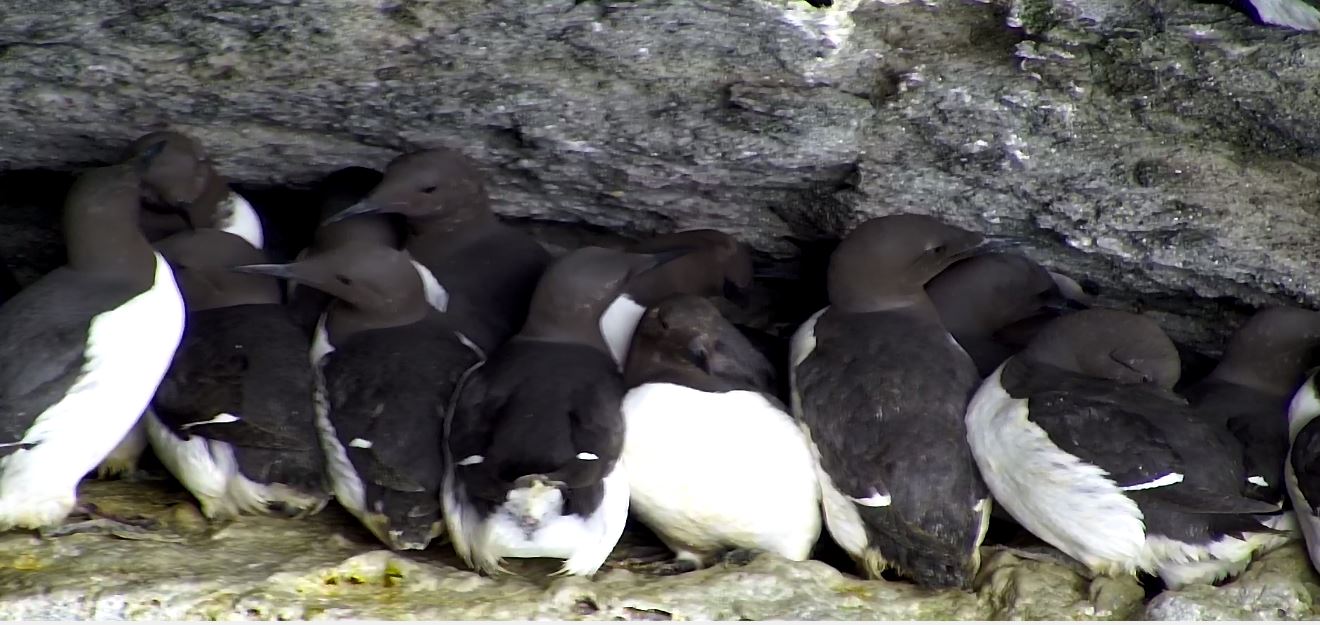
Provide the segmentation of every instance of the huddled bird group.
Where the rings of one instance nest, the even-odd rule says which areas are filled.
[[[798,326],[779,365],[720,311],[741,302],[756,277],[749,248],[713,229],[667,233],[620,248],[584,247],[557,256],[494,213],[480,168],[459,151],[441,148],[400,155],[382,172],[359,167],[337,171],[324,181],[320,222],[309,245],[291,263],[270,263],[260,214],[218,174],[199,142],[178,132],[154,132],[131,144],[120,163],[84,171],[66,196],[63,223],[68,262],[0,303],[0,529],[29,528],[56,534],[70,525],[121,522],[77,501],[77,485],[91,471],[106,477],[133,472],[147,445],[212,519],[230,521],[250,513],[302,518],[336,500],[391,550],[421,550],[444,537],[473,570],[499,574],[511,558],[562,559],[561,574],[592,575],[602,567],[632,517],[649,527],[673,553],[657,570],[674,573],[709,566],[730,553],[767,552],[795,561],[813,557],[824,530],[869,578],[891,572],[928,587],[971,587],[994,510],[1099,575],[1157,574],[1168,586],[1215,582],[1241,573],[1254,557],[1302,534],[1320,563],[1320,404],[1312,352],[1320,343],[1320,312],[1286,307],[1261,310],[1238,330],[1213,371],[1184,383],[1178,348],[1149,316],[1095,307],[1084,288],[1013,250],[1013,240],[979,234],[918,214],[870,218],[845,234],[822,277],[829,303]]]

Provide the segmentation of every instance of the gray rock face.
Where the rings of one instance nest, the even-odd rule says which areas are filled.
[[[1254,563],[1250,569],[1233,581],[1219,586],[1197,585],[1175,592],[1171,591],[1160,594],[1146,606],[1145,618],[1153,620],[1315,620],[1319,614],[1316,604],[1320,596],[1320,578],[1312,567],[1305,550],[1298,543],[1265,554]]]
[[[819,10],[800,0],[493,0],[482,2],[395,0],[215,0],[187,3],[103,0],[6,0],[0,23],[0,254],[26,282],[59,263],[58,211],[68,171],[115,159],[132,138],[168,126],[198,136],[226,176],[250,189],[304,185],[340,166],[381,166],[400,151],[442,144],[461,148],[485,164],[500,213],[535,220],[566,247],[587,235],[548,222],[590,226],[622,236],[689,228],[717,228],[735,234],[792,272],[800,247],[836,238],[868,216],[900,211],[931,213],[968,228],[1027,237],[1026,252],[1053,268],[1099,285],[1102,304],[1154,312],[1174,337],[1213,350],[1248,306],[1294,301],[1320,305],[1320,249],[1314,217],[1320,202],[1320,36],[1260,27],[1226,7],[1179,0],[1150,3],[1125,0],[839,0]],[[1083,578],[1068,564],[1001,552],[988,555],[977,593],[928,593],[904,584],[857,581],[819,563],[792,564],[768,558],[672,578],[654,578],[617,567],[594,580],[485,579],[460,570],[444,546],[419,554],[388,554],[335,507],[310,521],[245,520],[218,532],[199,521],[187,499],[141,484],[91,484],[92,500],[161,519],[168,542],[79,535],[42,543],[22,533],[0,534],[0,616],[11,618],[361,617],[536,618],[1315,618],[1316,579],[1297,544],[1272,553],[1231,584],[1165,593],[1145,604],[1131,581]],[[272,221],[296,224],[301,207],[269,194],[256,205]],[[765,313],[754,324],[783,333],[811,310]]]
[[[1243,304],[1320,301],[1313,215],[1319,206],[1320,36],[1262,27],[1226,7],[1175,0],[1154,5],[1117,0],[1017,0],[1006,2],[839,0],[819,10],[800,0],[496,0],[488,2],[217,0],[201,3],[12,0],[0,26],[0,170],[66,169],[114,158],[134,136],[167,125],[198,135],[227,175],[247,185],[301,184],[342,165],[382,165],[397,151],[442,143],[461,147],[488,165],[501,213],[639,232],[711,226],[735,233],[768,255],[792,257],[795,239],[832,238],[867,216],[901,210],[934,213],[966,227],[1030,236],[1028,252],[1051,267],[1092,279],[1105,290],[1102,302],[1159,312],[1172,334],[1213,348]]]

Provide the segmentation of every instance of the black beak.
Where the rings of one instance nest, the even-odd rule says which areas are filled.
[[[690,247],[676,247],[653,253],[629,253],[638,260],[633,264],[632,276],[635,277],[657,269],[674,260],[684,257],[698,249]]]
[[[355,216],[376,213],[381,211],[375,203],[368,199],[363,199],[339,212],[329,216],[322,221],[321,225],[327,225],[341,221]]]
[[[1055,293],[1045,299],[1040,306],[1040,310],[1052,316],[1059,316],[1070,313],[1090,309],[1089,305],[1085,303],[1068,297],[1060,293]]]
[[[800,276],[800,271],[797,265],[783,262],[754,261],[753,270],[753,277],[757,279],[762,279],[795,280]]]
[[[1099,288],[1089,289],[1069,276],[1055,272],[1049,272],[1055,283],[1062,298],[1068,300],[1066,304],[1076,310],[1083,310],[1088,308]]]
[[[262,275],[291,280],[298,280],[297,272],[291,264],[255,264],[230,267],[230,271],[241,273]]]
[[[981,242],[953,256],[952,263],[977,256],[999,253],[1017,252],[1020,245],[1028,241],[1025,237],[1009,235],[984,235]]]

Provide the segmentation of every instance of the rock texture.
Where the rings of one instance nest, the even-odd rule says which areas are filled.
[[[782,335],[818,306],[821,251],[858,220],[894,211],[927,212],[977,230],[1022,236],[1035,259],[1098,286],[1103,304],[1155,312],[1173,336],[1211,351],[1250,306],[1293,301],[1320,306],[1320,47],[1320,36],[1265,28],[1224,6],[1181,0],[837,0],[821,9],[800,0],[323,0],[207,0],[5,0],[0,26],[0,255],[25,283],[62,262],[57,215],[72,170],[115,159],[132,138],[168,126],[196,135],[263,214],[277,258],[291,256],[310,233],[312,208],[297,190],[339,166],[381,166],[400,151],[441,144],[462,148],[487,166],[499,212],[527,223],[559,247],[683,228],[722,228],[756,247],[764,270],[805,280],[796,286],[768,280],[750,324]],[[977,593],[928,593],[905,584],[857,581],[819,562],[793,564],[769,558],[671,578],[654,578],[616,564],[596,580],[485,579],[460,570],[446,546],[418,554],[389,554],[335,507],[304,522],[249,518],[223,529],[207,526],[184,496],[159,485],[91,483],[84,494],[103,507],[157,518],[161,526],[142,540],[80,534],[43,542],[21,533],[0,534],[0,618],[856,618],[1315,618],[1319,581],[1296,544],[1267,556],[1233,584],[1167,592],[1146,603],[1132,580],[1085,579],[1064,561],[1012,550],[989,551]]]
[[[1180,591],[1162,593],[1146,606],[1145,617],[1151,620],[1315,620],[1320,617],[1316,602],[1320,599],[1320,582],[1304,549],[1294,548],[1279,549],[1264,555],[1246,572],[1233,581],[1218,587],[1203,585],[1193,586]]]
[[[208,526],[186,494],[165,480],[135,483],[87,481],[80,495],[106,513],[154,525],[147,533],[113,535],[79,534],[44,540],[20,531],[0,535],[0,619],[199,620],[379,619],[760,620],[940,620],[991,619],[1112,620],[1143,618],[1142,590],[1133,579],[1085,578],[1061,555],[1043,547],[1031,552],[988,548],[976,592],[919,590],[908,583],[858,580],[817,561],[793,563],[765,554],[742,566],[729,563],[678,576],[654,577],[624,566],[639,542],[628,536],[595,580],[546,578],[555,563],[512,561],[515,576],[492,579],[463,570],[450,547],[434,545],[424,552],[390,553],[335,504],[308,520],[245,517],[227,526]],[[1236,582],[1217,588],[1206,586],[1158,595],[1144,610],[1145,619],[1320,619],[1312,601],[1320,582],[1296,543],[1268,555]]]
[[[248,185],[298,185],[346,164],[381,165],[398,151],[442,143],[462,147],[488,165],[503,214],[593,225],[629,233],[712,226],[736,233],[771,258],[793,259],[801,241],[830,240],[865,216],[899,210],[935,213],[967,227],[1030,237],[1029,253],[1056,268],[1094,280],[1109,303],[1161,312],[1172,334],[1214,349],[1224,328],[1245,306],[1291,301],[1320,304],[1320,256],[1313,216],[1320,207],[1320,36],[1259,26],[1225,6],[1180,0],[1146,3],[1123,0],[839,0],[821,9],[799,0],[494,0],[484,2],[220,0],[180,5],[162,0],[11,0],[0,23],[0,170],[68,169],[113,158],[135,135],[169,125],[200,136],[226,175]],[[9,238],[0,250],[23,268],[30,251]],[[27,175],[4,177],[6,197]],[[26,223],[7,211],[0,223]]]

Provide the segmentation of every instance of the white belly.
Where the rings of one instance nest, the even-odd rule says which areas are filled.
[[[136,469],[141,455],[148,445],[147,435],[143,418],[139,418],[128,432],[100,464],[97,469],[98,477],[105,478],[130,475]]]
[[[280,502],[302,514],[316,513],[329,499],[306,494],[279,483],[262,484],[252,481],[241,473],[233,447],[229,443],[193,436],[185,440],[178,437],[163,424],[152,410],[148,409],[144,417],[145,429],[153,449],[162,463],[198,500],[206,517],[213,519],[231,519],[241,514],[267,514],[271,503]]]
[[[1098,572],[1106,574],[1134,573],[1137,567],[1152,571],[1142,512],[1101,469],[1085,463],[1055,446],[1043,429],[1027,420],[1027,401],[1011,398],[1000,386],[1001,366],[985,380],[969,404],[966,418],[969,444],[983,477],[996,502],[1033,534]]]
[[[44,411],[27,431],[22,442],[38,444],[33,448],[16,452],[0,460],[0,527],[39,527],[60,522],[74,504],[76,484],[111,452],[142,415],[170,364],[182,334],[184,323],[184,306],[168,263],[157,253],[154,285],[118,308],[95,317],[89,329],[87,360],[81,376],[61,401]]]
[[[755,392],[708,393],[673,384],[647,384],[630,390],[621,407],[627,424],[623,458],[628,467],[633,511],[675,550],[685,548],[703,555],[728,547],[766,550],[792,560],[806,560],[820,533],[819,495],[814,461],[804,436],[790,417]]]

